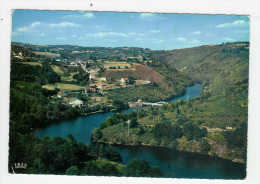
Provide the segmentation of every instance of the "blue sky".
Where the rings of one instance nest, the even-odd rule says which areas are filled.
[[[188,14],[161,14],[139,13],[96,12],[59,11],[18,10],[13,11],[12,28],[12,41],[19,42],[37,44],[56,45],[67,44],[85,46],[122,47],[122,46],[147,48],[155,50],[166,50],[184,48],[205,45],[220,44],[224,42],[245,41],[249,41],[249,19],[247,16],[227,15],[210,15]]]

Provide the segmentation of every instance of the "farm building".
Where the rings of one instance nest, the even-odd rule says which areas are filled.
[[[89,91],[91,93],[96,93],[96,89],[94,88],[90,88]]]
[[[90,74],[89,77],[89,79],[96,79],[96,78],[95,74]]]
[[[106,85],[104,84],[99,84],[98,87],[98,89],[106,89]]]
[[[62,91],[60,91],[57,95],[58,98],[62,98],[67,96],[67,93],[66,93]]]
[[[70,98],[68,102],[69,102],[70,105],[75,106],[82,106],[83,105],[83,101],[80,100],[76,98]]]
[[[106,77],[102,77],[101,76],[100,81],[107,81]]]
[[[129,79],[127,78],[121,78],[121,83],[124,83],[122,84],[129,82]]]

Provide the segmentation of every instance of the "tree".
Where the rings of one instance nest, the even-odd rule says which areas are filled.
[[[197,142],[201,137],[201,130],[196,124],[194,127],[193,137]]]
[[[176,139],[177,138],[181,138],[182,136],[182,129],[179,125],[175,123],[172,127],[172,133],[174,138]]]
[[[206,138],[202,138],[200,141],[199,145],[200,147],[200,151],[203,153],[208,153],[209,149],[210,151],[210,146]]]
[[[183,124],[182,130],[183,134],[187,139],[189,141],[193,139],[194,127],[192,123],[191,122],[187,122]]]
[[[73,166],[69,167],[66,171],[66,175],[79,175],[79,170],[77,166]]]
[[[103,136],[101,130],[96,128],[95,127],[92,131],[91,136],[91,141],[94,142],[98,142],[102,137]]]
[[[119,100],[114,100],[113,103],[112,103],[116,110],[120,110],[124,109],[128,107],[128,104],[125,104],[123,101]]]
[[[163,176],[163,172],[162,171],[159,167],[155,166],[153,167],[151,167],[149,174],[150,177],[162,177]]]
[[[115,162],[119,162],[121,163],[123,161],[121,155],[114,149],[116,148],[110,147],[106,150],[106,152],[105,157],[110,160]]]

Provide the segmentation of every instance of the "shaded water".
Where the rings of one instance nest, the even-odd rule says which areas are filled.
[[[222,178],[239,179],[245,177],[245,164],[234,163],[228,160],[195,153],[182,152],[164,148],[159,148],[139,146],[140,147],[119,146],[115,146],[117,150],[122,156],[124,164],[128,164],[129,161],[134,158],[144,158],[149,162],[151,166],[160,166],[165,176],[169,173],[173,173],[175,177],[180,178]],[[82,142],[86,144],[90,144],[91,131],[99,126],[107,117],[112,116],[115,112],[108,112],[104,113],[97,113],[86,116],[82,116],[72,120],[61,121],[60,123],[52,124],[42,129],[36,129],[33,134],[40,138],[44,136],[54,137],[59,136],[63,138],[67,137],[69,133],[74,137],[77,142]],[[184,100],[191,99],[200,95],[202,88],[201,84],[195,84],[195,85],[187,88],[187,93],[179,97],[167,100],[168,103],[172,103],[178,100]],[[136,107],[121,111],[121,113],[128,113],[134,110],[138,110],[145,107]]]

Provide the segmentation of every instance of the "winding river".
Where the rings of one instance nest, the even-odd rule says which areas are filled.
[[[149,162],[151,166],[159,166],[165,175],[171,177],[173,176],[177,178],[187,178],[232,179],[241,179],[245,177],[246,169],[245,164],[235,163],[228,160],[201,154],[195,153],[182,152],[166,148],[139,146],[134,147],[130,146],[114,146],[121,155],[123,159],[123,164],[127,164],[131,159],[135,158],[139,159],[144,158]],[[82,116],[72,120],[61,121],[60,123],[52,124],[42,129],[36,129],[33,134],[40,138],[44,136],[54,137],[59,136],[63,138],[67,137],[69,133],[74,137],[77,142],[82,142],[86,144],[90,144],[91,131],[102,123],[107,117],[112,116],[115,112],[111,111],[111,112],[93,114],[86,116]],[[167,100],[168,103],[172,103],[178,100],[184,100],[191,99],[200,95],[202,88],[201,84],[196,83],[196,84],[187,88],[187,93],[179,97]],[[136,107],[121,111],[121,113],[128,113],[134,110],[138,110],[145,107]]]

